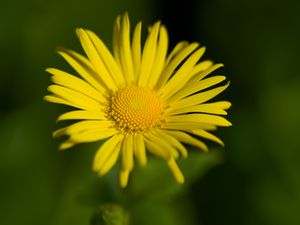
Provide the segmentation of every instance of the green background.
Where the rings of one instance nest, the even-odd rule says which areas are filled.
[[[0,69],[0,108],[0,225],[40,224],[51,225],[88,225],[92,214],[99,205],[108,202],[117,202],[132,213],[132,224],[178,225],[182,224],[219,225],[300,225],[300,73],[298,68],[300,47],[300,1],[280,1],[262,0],[242,1],[238,0],[184,1],[177,3],[173,1],[98,1],[69,1],[0,0]],[[144,28],[159,19],[168,26],[171,48],[180,40],[198,41],[207,47],[206,58],[225,63],[225,68],[216,73],[226,74],[232,85],[220,98],[229,100],[234,104],[228,113],[234,127],[221,129],[216,133],[227,143],[224,151],[210,142],[212,153],[204,154],[192,149],[188,160],[179,161],[188,181],[182,186],[176,184],[163,162],[153,158],[146,169],[136,169],[127,190],[120,190],[117,181],[117,167],[107,177],[99,179],[91,170],[91,162],[99,143],[83,145],[64,152],[56,151],[59,141],[51,139],[51,132],[62,125],[55,124],[56,117],[67,109],[61,106],[45,103],[42,99],[50,82],[49,75],[43,71],[47,66],[71,70],[55,52],[55,47],[62,46],[82,52],[74,31],[76,27],[84,27],[94,30],[110,47],[113,21],[117,15],[129,11],[132,24],[143,19]]]

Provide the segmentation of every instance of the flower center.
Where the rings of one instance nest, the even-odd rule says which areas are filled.
[[[161,117],[163,110],[160,100],[153,91],[145,89],[140,87],[134,86],[130,86],[123,89],[119,90],[111,96],[107,113],[108,118],[112,120],[116,123],[116,126],[122,130],[129,131],[142,131],[149,128],[157,126],[160,124]]]

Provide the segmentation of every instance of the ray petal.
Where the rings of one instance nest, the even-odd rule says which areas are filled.
[[[133,160],[133,134],[127,134],[124,139],[122,147],[122,170],[127,170],[131,171],[133,168],[134,163]]]
[[[75,104],[78,104],[83,106],[88,110],[99,110],[103,108],[103,107],[100,103],[89,97],[81,93],[65,87],[57,85],[50,85],[47,90],[55,95],[64,99]]]
[[[189,56],[199,45],[198,43],[193,43],[188,45],[179,51],[170,62],[164,69],[161,74],[160,78],[157,85],[157,89],[160,89],[169,79],[173,74],[177,67],[183,62],[185,58]]]
[[[176,138],[180,141],[187,144],[195,146],[206,152],[208,151],[208,149],[206,145],[201,141],[195,138],[194,138],[188,134],[184,132],[178,131],[172,131],[166,130],[165,132],[172,136]]]
[[[119,177],[120,181],[120,184],[122,188],[125,188],[126,187],[128,183],[129,175],[130,171],[129,170],[121,169],[120,174],[120,179]]]
[[[97,51],[94,44],[91,40],[87,33],[84,29],[80,28],[78,28],[77,30],[76,28],[76,33],[80,41],[82,46],[93,66],[97,72],[98,75],[100,79],[101,79],[108,89],[110,89],[114,91],[117,90],[117,86],[115,82],[109,73]]]
[[[171,106],[174,110],[177,109],[187,107],[203,103],[207,101],[208,101],[222,92],[229,86],[229,81],[227,84],[213,89],[189,96],[181,100],[170,104],[170,108]]]
[[[60,55],[70,64],[79,75],[94,87],[103,94],[105,94],[107,89],[106,88],[102,81],[97,74],[90,63],[87,58],[71,50],[63,49],[61,48],[57,51],[59,55]]]
[[[99,171],[103,166],[108,157],[110,156],[112,152],[123,139],[124,137],[124,136],[120,134],[112,137],[102,144],[100,148],[98,149],[94,158],[93,166],[93,170],[95,171]]]
[[[75,142],[80,143],[84,143],[93,142],[105,139],[110,137],[118,133],[117,132],[115,129],[105,129],[107,130],[95,131],[91,131],[83,132],[78,134],[74,134],[70,136],[70,139]]]
[[[138,79],[138,85],[142,86],[146,86],[148,80],[152,70],[157,50],[157,40],[160,28],[160,21],[154,24],[149,34],[145,43],[142,55],[140,73]]]
[[[201,105],[198,105],[172,110],[172,108],[166,110],[165,113],[168,116],[183,114],[188,113],[205,113],[221,115],[227,115],[227,112],[224,110],[220,108],[213,105],[199,104]],[[210,104],[212,103],[207,103]]]
[[[188,154],[187,150],[186,149],[177,139],[172,136],[171,136],[163,131],[164,130],[156,129],[155,132],[157,135],[158,136],[165,140],[168,143],[176,148],[181,153],[184,158],[187,158]]]
[[[115,164],[117,161],[120,155],[121,149],[121,141],[120,141],[111,152],[104,162],[102,166],[98,170],[99,175],[102,176],[103,176],[108,173]]]
[[[219,144],[223,147],[224,147],[224,145],[223,141],[214,135],[204,130],[192,130],[191,133],[198,136],[202,137],[215,142]]]
[[[177,182],[181,184],[184,183],[184,177],[181,171],[175,161],[173,157],[171,157],[167,162],[168,165],[173,175]]]
[[[215,105],[213,106],[219,107],[224,110],[226,110],[230,108],[232,104],[230,102],[226,101],[220,101],[216,102],[210,103],[206,103],[207,105],[210,104]]]
[[[212,130],[216,130],[217,126],[211,124],[195,122],[174,122],[172,123],[166,123],[162,125],[163,130],[164,129],[173,130],[180,130],[187,131],[193,129],[197,129]]]
[[[124,74],[125,78],[127,79],[128,83],[129,84],[133,83],[133,82],[135,78],[134,76],[133,63],[131,48],[130,43],[130,23],[128,15],[128,13],[125,13],[122,19],[120,34],[120,43],[119,47],[120,57]]]
[[[61,98],[61,97],[53,95],[48,95],[44,97],[44,100],[52,103],[61,104],[69,106],[80,109],[86,110],[87,108],[83,105],[81,105],[77,103],[73,103],[64,99]]]
[[[141,36],[142,22],[139,22],[136,26],[133,34],[132,45],[132,54],[133,62],[135,73],[135,79],[137,79],[137,77],[140,71],[141,61]]]
[[[213,64],[214,63],[210,60],[206,60],[199,62],[193,69],[190,76],[193,77],[197,74],[198,74],[206,70],[212,66]]]
[[[195,82],[189,85],[187,85],[176,93],[176,94],[171,97],[167,100],[169,102],[176,101],[193,94],[195,93],[203,90],[219,83],[225,80],[227,78],[224,76],[214,76],[197,82]]]
[[[68,141],[64,141],[64,142],[60,144],[58,149],[61,150],[66,150],[74,146],[76,143],[75,143],[70,140],[66,140]]]
[[[72,89],[88,96],[93,99],[97,101],[104,102],[106,101],[105,97],[97,90],[88,83],[85,81],[73,75],[57,69],[53,68],[47,68],[46,71],[54,76],[51,77],[52,82],[59,85]]]
[[[134,152],[137,159],[141,166],[145,166],[147,163],[147,158],[146,151],[145,147],[144,138],[140,133],[136,133],[134,136]]]
[[[80,121],[63,128],[60,129],[54,132],[53,135],[55,137],[62,136],[57,134],[61,134],[61,133],[64,128],[64,133],[68,135],[71,135],[80,133],[85,131],[94,130],[101,132],[101,130],[105,130],[111,128],[112,126],[112,122],[110,121],[105,121],[91,120],[88,120],[84,121]]]
[[[171,156],[170,152],[168,151],[167,151],[160,146],[156,143],[151,140],[151,137],[150,139],[146,133],[145,135],[145,143],[147,150],[148,150],[153,154],[158,156],[166,160],[168,160]]]
[[[155,87],[156,84],[162,71],[165,64],[166,56],[168,48],[168,36],[166,27],[162,25],[160,28],[160,32],[159,33],[157,50],[154,63],[153,65],[155,65],[152,69],[152,71],[148,80],[147,85],[147,86],[151,88]]]
[[[81,121],[73,124],[68,127],[67,132],[69,134],[78,133],[84,130],[87,130],[95,128],[103,129],[107,129],[112,127],[113,123],[114,122],[108,121],[104,121],[92,120],[89,120],[85,121]]]
[[[113,79],[118,85],[119,87],[123,87],[125,84],[124,76],[121,71],[119,66],[116,62],[114,58],[106,46],[98,36],[93,32],[89,30],[86,30],[86,31],[92,42],[93,42],[96,49],[106,67],[109,72],[110,75]]]
[[[68,127],[65,127],[58,129],[53,132],[52,134],[53,138],[62,137],[60,136],[66,135],[66,128]]]
[[[172,157],[177,158],[179,157],[179,154],[177,150],[170,144],[160,137],[152,133],[146,133],[145,135],[149,140],[150,142],[155,143],[157,149],[162,152],[164,151],[169,153]]]
[[[229,121],[224,118],[220,116],[214,115],[204,114],[196,113],[198,114],[194,114],[178,115],[166,117],[166,121],[169,122],[188,122],[192,123],[193,122],[200,123],[204,123],[211,124],[219,126],[230,126],[232,125]]]
[[[113,34],[113,41],[112,39],[113,45],[113,50],[114,56],[116,60],[116,61],[120,67],[122,67],[121,63],[120,54],[120,48],[119,50],[120,42],[120,30],[121,16],[119,15],[116,19],[114,23]]]
[[[205,47],[202,47],[194,52],[183,64],[163,87],[161,91],[163,94],[162,98],[166,100],[167,99],[174,94],[179,90],[189,81],[190,77],[189,75],[195,65],[198,61],[203,55],[205,51]]]
[[[106,120],[105,114],[104,113],[100,111],[98,112],[82,110],[74,110],[76,111],[71,111],[63,114],[58,117],[57,121],[68,120]]]
[[[189,82],[189,84],[192,83],[199,81],[203,79],[214,71],[224,66],[222,63],[218,63],[218,64],[213,65],[205,70],[200,72],[193,75]]]
[[[165,64],[168,65],[173,58],[187,46],[188,46],[189,43],[186,41],[182,41],[180,42],[175,46],[171,52],[167,57],[166,62]]]

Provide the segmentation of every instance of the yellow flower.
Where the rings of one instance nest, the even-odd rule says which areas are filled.
[[[94,159],[93,169],[102,176],[109,172],[119,158],[121,159],[120,183],[123,188],[127,186],[129,174],[133,170],[135,158],[143,167],[147,162],[147,151],[164,159],[178,182],[183,183],[184,177],[175,161],[181,155],[186,158],[188,153],[183,143],[195,146],[205,151],[209,150],[207,146],[195,136],[211,140],[223,145],[221,140],[209,132],[220,126],[231,126],[231,123],[222,117],[231,104],[227,101],[207,102],[226,89],[230,83],[217,87],[209,88],[225,80],[225,76],[215,76],[207,77],[210,73],[223,66],[222,64],[214,64],[209,60],[199,62],[205,51],[205,47],[199,47],[199,43],[189,43],[185,41],[179,42],[168,55],[168,36],[166,27],[157,21],[150,29],[143,48],[141,44],[141,21],[135,26],[131,43],[130,38],[130,22],[126,12],[122,17],[118,16],[115,22],[113,34],[113,55],[105,45],[92,31],[80,28],[76,32],[87,57],[70,50],[62,49],[57,52],[73,67],[81,78],[54,68],[48,68],[46,71],[53,75],[52,80],[54,84],[47,88],[53,94],[45,96],[46,101],[67,105],[77,109],[58,116],[58,121],[67,120],[78,120],[80,121],[52,133],[55,138],[66,134],[69,138],[59,146],[61,150],[69,148],[79,143],[92,142],[107,139],[97,152]]]

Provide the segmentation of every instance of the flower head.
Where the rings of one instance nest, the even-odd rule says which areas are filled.
[[[54,132],[53,137],[65,135],[69,138],[60,145],[60,149],[67,149],[79,143],[92,142],[106,139],[97,152],[94,159],[93,169],[102,176],[108,172],[121,157],[120,182],[122,187],[127,186],[129,174],[133,170],[135,158],[142,166],[147,164],[147,151],[164,159],[178,182],[183,183],[185,179],[175,161],[180,155],[187,157],[188,153],[184,144],[193,145],[205,151],[209,150],[207,146],[195,136],[211,140],[223,145],[222,141],[209,132],[220,126],[231,126],[231,123],[222,117],[231,104],[226,101],[208,102],[228,87],[229,83],[216,87],[210,88],[225,80],[225,76],[207,76],[212,72],[224,65],[214,64],[211,60],[199,61],[205,51],[205,47],[199,47],[198,43],[179,42],[168,55],[168,34],[165,26],[157,21],[150,29],[143,48],[141,44],[141,22],[136,25],[131,42],[130,37],[130,25],[127,13],[122,16],[118,16],[115,22],[113,36],[113,55],[102,41],[92,31],[79,28],[76,32],[87,57],[71,50],[61,49],[57,52],[72,66],[80,77],[54,68],[48,68],[47,72],[51,74],[54,85],[50,85],[48,89],[52,94],[45,96],[45,100],[70,106],[77,109],[58,116],[58,121],[67,120],[79,120],[77,122]]]

